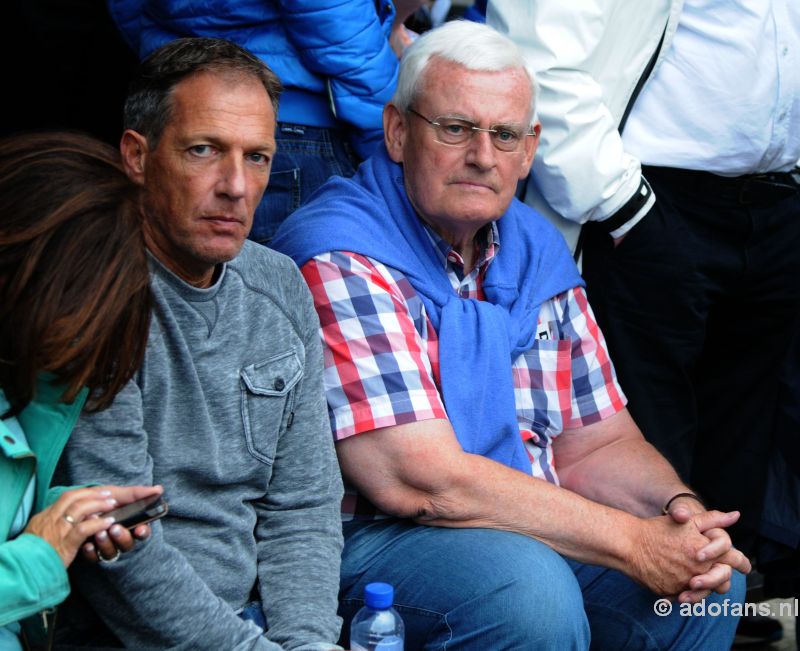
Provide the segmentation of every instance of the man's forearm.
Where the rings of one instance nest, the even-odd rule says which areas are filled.
[[[645,519],[590,500],[572,491],[554,485],[481,456],[464,453],[447,421],[435,420],[390,427],[339,442],[339,454],[343,472],[376,506],[388,513],[434,526],[496,528],[530,536],[547,544],[560,553],[580,561],[618,569],[661,594],[676,594],[684,589],[691,577],[707,572],[711,562],[699,562],[694,556],[708,541],[693,525],[678,523],[665,516]]]
[[[571,4],[553,0],[530,2],[503,0],[489,3],[486,23],[509,37],[520,47],[528,64],[535,70],[538,84],[537,112],[542,125],[542,133],[531,176],[535,183],[528,183],[527,194],[541,193],[549,206],[565,219],[579,223],[602,220],[614,215],[636,192],[640,183],[640,163],[624,147],[618,128],[623,105],[608,106],[609,97],[591,69],[592,52],[598,47],[603,35],[587,11],[576,11]],[[575,25],[578,21],[581,39],[563,39],[563,24]],[[592,152],[584,156],[576,156],[575,151]],[[526,197],[526,201],[535,206],[536,199]]]
[[[139,545],[114,564],[100,567],[83,567],[74,576],[79,589],[91,599],[97,613],[127,648],[135,648],[143,651],[169,648],[201,650],[234,649],[238,651],[278,651],[279,646],[268,641],[254,624],[241,620],[227,602],[214,595],[179,552],[165,543],[156,524],[152,539]]]
[[[661,515],[663,507],[670,498],[678,493],[690,491],[664,457],[649,443],[642,439],[622,441],[599,450],[580,462],[568,468],[559,468],[559,477],[563,486],[593,501],[611,506],[641,517],[649,517]]]
[[[639,519],[620,510],[593,502],[576,493],[527,475],[480,456],[466,455],[467,465],[473,467],[466,476],[472,476],[471,480],[453,485],[450,490],[436,493],[428,501],[429,505],[417,520],[434,526],[496,528],[520,533],[540,540],[562,554],[582,562],[623,569],[635,542]]]
[[[338,639],[342,620],[337,616],[340,560],[343,543],[340,510],[343,489],[331,433],[322,382],[322,350],[310,297],[298,273],[298,280],[307,311],[305,339],[305,374],[295,389],[293,423],[281,435],[277,448],[268,491],[262,500],[255,502],[258,518],[256,533],[260,593],[269,628],[269,637],[287,648],[326,647]]]
[[[261,520],[257,530],[259,557],[259,584],[263,607],[269,627],[268,638],[288,648],[333,644],[339,637],[341,621],[337,615],[340,559],[341,551],[341,521],[338,504],[334,507],[326,505],[299,510],[294,513],[273,513]]]
[[[577,560],[619,568],[624,564],[635,542],[641,519],[617,509],[593,502],[577,494],[482,456],[464,452],[457,440],[448,420],[436,419],[389,427],[340,441],[338,445],[339,458],[343,473],[372,503],[385,512],[435,526],[498,528],[530,536]]]
[[[645,519],[587,499],[574,492],[531,477],[481,457],[476,457],[479,463],[473,470],[473,485],[441,493],[430,500],[432,507],[417,521],[437,526],[498,528],[527,535],[542,541],[561,554],[582,562],[600,565],[621,571],[646,586],[656,594],[672,595],[687,591],[691,578],[709,572],[712,562],[698,560],[697,554],[709,541],[692,523],[679,524],[667,516]],[[493,464],[498,467],[490,469],[486,464]]]
[[[160,649],[260,649],[273,651],[278,648],[265,640],[255,625],[241,620],[227,602],[216,596],[179,549],[165,541],[161,522],[153,524],[151,539],[138,544],[115,563],[100,566],[76,563],[72,572],[74,582],[96,612],[127,647],[144,651]],[[144,419],[141,393],[135,381],[131,381],[116,397],[112,408],[83,416],[74,430],[61,460],[61,470],[68,480],[77,482],[94,481],[124,485],[148,485],[153,483],[152,462],[148,448],[148,435],[143,426]]]

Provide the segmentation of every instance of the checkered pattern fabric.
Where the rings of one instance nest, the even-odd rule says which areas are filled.
[[[301,268],[312,293],[321,323],[321,330],[325,346],[325,383],[333,433],[337,440],[384,427],[429,419],[448,418],[439,392],[438,337],[415,290],[403,274],[363,255],[336,251],[317,256]],[[625,405],[607,350],[582,288],[575,288],[545,302],[540,309],[535,347],[519,356],[513,364],[517,418],[534,476],[558,483],[552,448],[553,439],[567,429],[591,424],[619,412]],[[500,249],[496,229],[487,229],[486,243],[476,252],[478,263],[465,275],[461,256],[433,232],[429,231],[455,292],[460,296],[483,300],[481,286],[487,267]],[[381,517],[371,505],[349,488],[343,504],[343,519]]]

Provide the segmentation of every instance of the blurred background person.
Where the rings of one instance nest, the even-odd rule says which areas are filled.
[[[580,234],[587,293],[607,342],[632,414],[647,439],[657,447],[713,509],[741,509],[741,519],[730,531],[737,548],[753,556],[762,519],[769,458],[773,454],[780,373],[800,310],[800,103],[800,4],[786,0],[660,0],[653,2],[621,0],[589,5],[547,0],[490,0],[486,21],[518,42],[537,74],[540,86],[541,144],[526,187],[525,201]],[[749,638],[773,639],[781,635],[779,624],[744,616],[739,630]]]
[[[0,650],[21,650],[22,619],[57,606],[70,593],[66,570],[81,549],[87,560],[112,562],[134,545],[131,533],[101,515],[124,503],[162,492],[160,487],[122,487],[108,486],[74,489],[49,487],[54,467],[83,406],[95,411],[107,407],[141,362],[148,332],[150,305],[147,262],[134,186],[126,177],[113,149],[87,136],[67,134],[43,134],[12,137],[0,142],[0,542]],[[44,630],[25,624],[26,640],[41,638]],[[135,530],[137,537],[147,537],[150,528],[142,527]],[[35,617],[32,621],[42,626],[47,618]]]

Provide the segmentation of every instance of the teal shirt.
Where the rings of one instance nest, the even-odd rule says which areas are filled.
[[[42,380],[37,388],[37,397],[14,419],[0,420],[0,542],[0,627],[7,627],[0,637],[0,650],[19,648],[5,645],[9,632],[19,630],[15,623],[42,610],[60,604],[69,593],[69,584],[65,567],[55,550],[42,538],[26,533],[14,536],[24,522],[17,522],[17,516],[33,481],[32,513],[39,512],[55,501],[64,489],[50,489],[49,485],[58,459],[80,413],[86,397],[86,391],[82,392],[77,400],[70,405],[59,402],[61,390]],[[9,405],[0,391],[0,413],[5,412]]]
[[[9,539],[13,539],[23,531],[32,514],[35,490],[35,473],[29,481],[9,533]],[[0,629],[0,651],[21,651],[21,645],[18,638],[20,631],[20,626],[18,622],[13,622]],[[23,445],[28,446],[27,438],[16,417],[10,417],[3,422],[14,437],[18,439]],[[0,413],[8,409],[8,404],[4,397],[0,394]]]

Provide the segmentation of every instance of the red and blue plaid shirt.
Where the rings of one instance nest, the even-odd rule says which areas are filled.
[[[390,426],[425,420],[447,418],[440,391],[438,337],[414,288],[402,273],[364,255],[335,251],[316,256],[301,268],[310,288],[321,323],[325,360],[325,384],[332,429],[336,440]],[[564,431],[597,422],[622,410],[626,401],[617,381],[604,341],[582,288],[578,287],[554,297],[542,304],[538,318],[536,344],[513,362],[517,421],[531,461],[532,475],[558,484],[552,441]],[[487,268],[500,249],[496,227],[492,223],[474,269],[465,275],[461,256],[432,230],[428,231],[455,292],[462,297],[483,300],[482,283]],[[343,519],[382,517],[378,511],[351,486],[347,488],[342,510]]]

